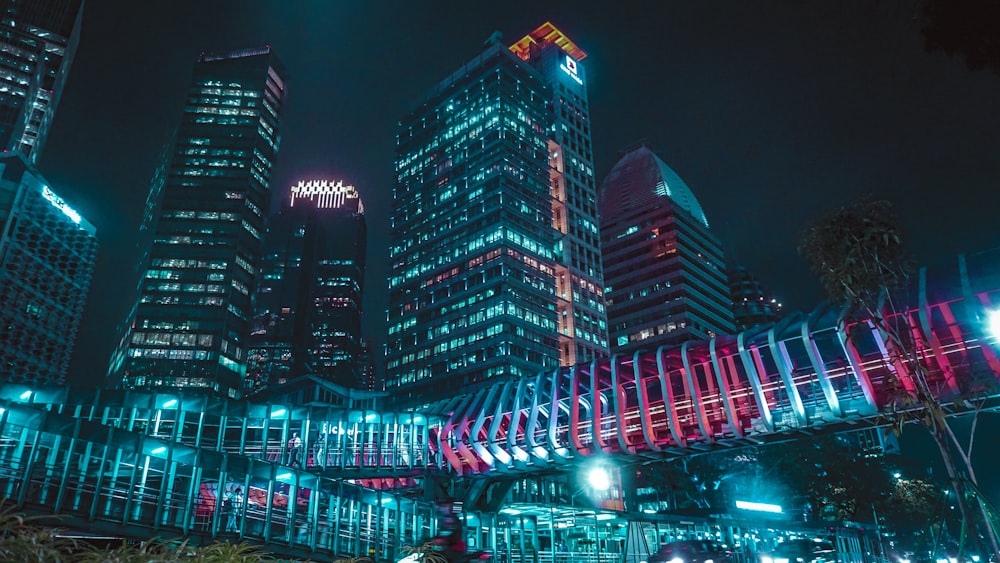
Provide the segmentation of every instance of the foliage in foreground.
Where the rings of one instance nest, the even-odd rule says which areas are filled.
[[[686,512],[709,509],[716,511],[732,509],[736,500],[752,500],[780,504],[797,519],[816,522],[849,520],[869,523],[877,515],[896,534],[901,545],[913,550],[930,549],[935,537],[928,533],[928,524],[943,525],[950,534],[960,529],[956,515],[943,507],[944,490],[920,463],[892,454],[871,456],[852,434],[818,435],[808,441],[795,441],[721,451],[643,466],[637,475],[637,486],[656,488],[669,511]]]
[[[435,548],[433,543],[429,541],[419,546],[403,546],[402,549],[404,556],[417,555],[422,563],[448,563],[447,558]]]
[[[886,422],[898,434],[906,422],[917,422],[926,430],[937,446],[952,486],[956,492],[956,500],[963,522],[958,558],[963,554],[966,534],[985,551],[992,551],[994,558],[1000,560],[1000,544],[986,505],[978,494],[978,483],[971,458],[974,443],[976,422],[986,393],[970,381],[956,380],[961,394],[954,402],[975,408],[970,436],[967,444],[956,434],[947,417],[949,413],[938,396],[929,366],[911,327],[911,311],[916,308],[909,293],[913,267],[905,249],[898,220],[890,202],[866,197],[845,206],[809,226],[799,237],[798,249],[819,279],[831,302],[844,305],[839,323],[845,329],[850,321],[864,319],[877,329],[887,354],[886,365],[891,367],[884,383],[891,396]],[[904,385],[897,373],[904,369],[910,385]]]
[[[167,563],[178,561],[197,563],[259,563],[276,560],[271,556],[264,552],[257,546],[241,543],[217,542],[199,547],[190,546],[186,541],[180,543],[156,540],[146,542],[122,545],[112,550],[90,547],[79,554],[74,554],[72,560],[84,563],[144,563],[148,562]]]
[[[59,536],[57,530],[37,524],[37,520],[17,512],[15,507],[6,500],[0,500],[0,561],[19,563],[169,563],[173,562],[198,563],[261,563],[277,560],[257,546],[243,543],[216,542],[205,546],[196,547],[184,542],[155,540],[134,544],[126,544],[110,550],[93,546],[81,541]]]

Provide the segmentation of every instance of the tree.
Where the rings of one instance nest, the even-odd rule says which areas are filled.
[[[869,457],[862,455],[855,436],[851,434],[817,435],[806,442],[785,442],[763,448],[760,457],[762,466],[779,476],[789,495],[812,508],[811,518],[835,521],[839,520],[866,521],[871,518],[871,506],[882,502],[890,484],[889,472],[882,457]]]
[[[895,533],[900,545],[913,551],[929,552],[941,541],[944,530],[958,530],[962,527],[953,520],[949,492],[929,480],[916,476],[911,476],[912,472],[907,472],[894,480],[887,489],[886,497],[878,505],[878,514],[883,517]]]
[[[728,484],[754,470],[756,462],[756,448],[742,448],[740,449],[685,456],[644,465],[637,475],[639,486],[655,487],[661,494],[660,500],[665,502],[671,510],[681,512],[692,511],[697,512],[712,508],[727,508],[727,496],[726,491]]]
[[[949,423],[944,406],[930,385],[928,367],[921,359],[909,320],[907,300],[912,264],[905,251],[899,226],[891,202],[866,197],[847,205],[812,224],[799,236],[798,251],[809,263],[831,301],[844,306],[839,323],[863,320],[871,321],[882,335],[890,366],[903,366],[908,372],[905,376],[914,384],[908,389],[897,376],[886,382],[892,395],[888,424],[898,432],[906,422],[917,422],[930,434],[939,451],[950,481],[957,493],[957,501],[964,523],[979,529],[987,538],[995,557],[1000,561],[1000,548],[982,502],[978,512],[973,510],[968,497],[979,488],[970,455],[973,444],[971,437],[968,446],[962,443]]]
[[[891,481],[883,459],[862,456],[851,435],[821,435],[802,440],[724,450],[645,465],[641,469],[642,486],[653,486],[669,496],[670,506],[679,511],[713,508],[725,510],[733,509],[736,499],[780,504],[791,512],[810,507],[810,518],[829,520],[867,520],[871,518],[871,505],[885,500]]]

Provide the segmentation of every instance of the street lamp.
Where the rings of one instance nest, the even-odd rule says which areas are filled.
[[[607,465],[598,463],[583,469],[583,476],[586,484],[584,489],[589,488],[591,491],[591,500],[594,505],[594,533],[595,559],[597,563],[600,563],[600,541],[599,537],[600,525],[600,520],[598,510],[598,498],[600,494],[609,490],[612,485],[612,477]],[[574,505],[575,507],[575,498],[582,490],[573,496]]]
[[[587,475],[588,484],[596,491],[607,491],[611,485],[611,478],[609,472],[603,467],[600,466],[590,469]]]

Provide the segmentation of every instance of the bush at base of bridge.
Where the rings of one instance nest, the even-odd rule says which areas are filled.
[[[124,544],[112,549],[97,547],[82,541],[62,536],[54,529],[36,524],[34,519],[16,511],[15,507],[8,501],[0,499],[0,561],[14,563],[168,563],[176,562],[193,563],[264,563],[278,560],[258,546],[242,543],[217,542],[203,546],[193,546],[184,541],[153,540],[134,544]]]

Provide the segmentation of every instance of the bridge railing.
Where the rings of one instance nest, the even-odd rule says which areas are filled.
[[[525,380],[502,382],[456,401],[434,435],[440,443],[440,461],[456,472],[519,471],[597,454],[680,453],[692,446],[715,443],[738,443],[745,438],[875,418],[884,411],[906,407],[902,397],[924,383],[946,405],[961,395],[993,395],[1000,375],[995,336],[987,333],[986,318],[1000,303],[1000,251],[960,258],[958,272],[949,283],[928,283],[927,270],[920,271],[916,304],[900,311],[885,310],[885,324],[863,319],[841,322],[838,310],[822,306],[808,315],[796,315],[772,326],[758,327],[736,335],[603,359],[546,372]],[[885,334],[888,326],[917,353],[907,358]]]
[[[898,355],[878,324],[865,320],[839,323],[839,312],[828,307],[735,335],[586,362],[514,381],[501,381],[478,392],[453,399],[444,413],[438,415],[228,402],[218,398],[135,392],[101,392],[96,396],[70,395],[64,390],[38,390],[10,384],[0,387],[0,399],[13,404],[25,403],[95,424],[95,434],[108,433],[108,427],[142,436],[142,441],[178,452],[210,451],[338,477],[411,476],[434,470],[462,473],[528,471],[599,454],[677,454],[705,444],[740,444],[744,439],[869,419],[900,406],[899,397],[915,388],[913,376],[919,367],[932,391],[945,403],[963,394],[993,394],[1000,372],[995,336],[988,335],[985,317],[1000,304],[1000,252],[963,257],[950,283],[930,283],[922,270],[916,306],[887,316],[887,323],[918,352],[916,359]]]
[[[32,405],[6,403],[0,416],[0,497],[12,499],[29,514],[60,516],[58,524],[121,533],[125,528],[149,537],[247,538],[274,546],[287,553],[312,554],[368,554],[370,549],[386,550],[429,536],[433,522],[431,507],[383,492],[368,490],[337,479],[319,477],[305,468],[291,468],[253,458],[166,442],[141,434]]]

